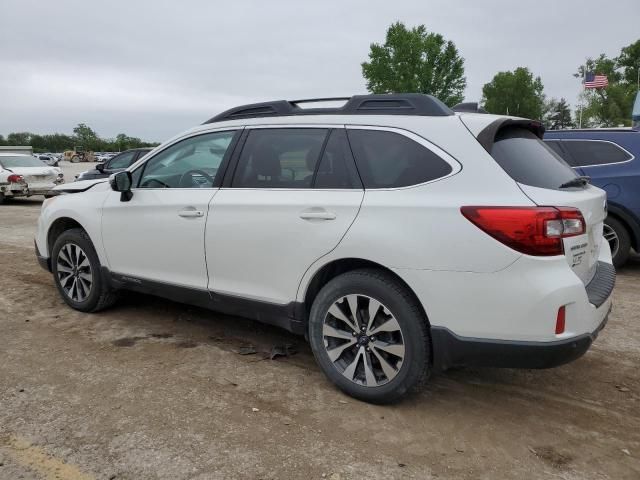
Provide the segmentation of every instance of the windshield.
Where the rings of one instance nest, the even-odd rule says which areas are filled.
[[[45,166],[42,161],[31,156],[23,155],[18,155],[14,156],[0,156],[0,165],[5,168],[26,167],[41,167]]]

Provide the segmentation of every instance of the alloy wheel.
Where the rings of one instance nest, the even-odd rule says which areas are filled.
[[[76,244],[72,243],[65,243],[58,252],[56,268],[59,283],[66,295],[72,300],[76,302],[83,302],[89,295],[91,291],[93,283],[93,276],[91,266],[88,257],[82,248]]]
[[[397,320],[390,310],[377,300],[369,296],[358,294],[350,294],[340,298],[331,305],[325,317],[323,325],[323,337],[326,354],[337,370],[350,381],[365,387],[376,387],[386,384],[395,378],[400,371],[405,355],[405,346],[402,330]]]
[[[620,243],[618,235],[613,228],[605,223],[603,226],[603,236],[608,242],[610,246],[612,257],[616,258],[619,248],[619,243]]]

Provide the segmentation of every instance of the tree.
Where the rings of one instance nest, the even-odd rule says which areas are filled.
[[[553,98],[544,104],[542,118],[543,122],[548,129],[561,129],[574,127],[570,106],[564,98],[557,100]]]
[[[424,24],[408,30],[402,22],[396,22],[388,28],[384,44],[371,43],[368,61],[361,64],[363,75],[367,83],[367,89],[373,93],[406,93],[413,92],[431,94],[450,106],[462,101],[466,82],[464,74],[464,61],[453,42],[445,40],[442,35],[428,32]]]
[[[527,67],[519,67],[512,71],[500,72],[495,75],[490,83],[485,84],[483,88],[483,106],[489,113],[500,114],[506,114],[534,119],[542,119],[544,102],[543,85],[540,77],[534,77]]]
[[[625,83],[634,84],[638,87],[638,80],[640,77],[640,40],[637,41],[621,49],[621,54],[617,58],[617,67],[622,69],[622,79]]]
[[[7,142],[7,145],[18,146],[26,146],[30,145],[30,141],[32,134],[28,132],[13,132],[8,134],[6,142]]]
[[[75,136],[79,145],[83,146],[86,150],[98,150],[98,146],[99,140],[98,135],[90,127],[83,123],[79,123],[73,130]]]
[[[634,99],[638,88],[638,72],[640,68],[640,40],[639,40],[621,49],[620,55],[615,58],[609,58],[604,53],[595,58],[587,58],[585,64],[580,66],[574,76],[582,79],[585,71],[606,75],[608,79],[608,84],[607,88],[584,90],[580,96],[582,107],[582,126],[597,126],[608,127],[622,125],[630,125]]]

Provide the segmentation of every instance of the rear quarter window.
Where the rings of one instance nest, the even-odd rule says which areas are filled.
[[[380,188],[395,188],[416,185],[447,176],[453,171],[452,166],[435,153],[411,139],[398,133],[380,130],[354,129],[348,129],[348,136],[356,162],[357,167],[365,187],[369,189]]]
[[[563,140],[563,146],[570,154],[576,166],[586,167],[591,166],[625,162],[633,158],[631,154],[613,142],[600,140]]]
[[[542,141],[533,133],[526,129],[518,127],[506,127],[498,132],[491,150],[491,154],[494,159],[512,179],[519,183],[535,187],[551,189],[558,189],[560,185],[569,181],[577,176],[571,167],[550,147]]]

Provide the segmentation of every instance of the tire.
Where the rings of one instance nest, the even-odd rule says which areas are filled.
[[[630,256],[631,242],[630,234],[625,226],[616,218],[608,216],[604,222],[604,229],[603,233],[606,239],[609,243],[612,251],[612,255],[613,263],[616,268],[622,267],[628,260]]]
[[[5,199],[5,195],[4,193],[0,193],[0,205],[2,205],[4,203]]]
[[[73,163],[78,163],[80,162],[80,158],[76,155],[74,156],[72,156],[70,160],[72,164]]]
[[[52,249],[51,263],[55,284],[61,296],[70,307],[83,312],[96,312],[112,305],[117,299],[116,293],[107,286],[101,274],[101,266],[97,255],[90,239],[83,229],[72,229],[63,232],[56,240]]]
[[[362,269],[345,273],[329,281],[319,292],[312,305],[308,328],[310,344],[316,360],[329,379],[346,394],[367,402],[381,404],[394,402],[424,384],[429,377],[431,345],[429,325],[417,300],[412,293],[393,276],[375,269]],[[369,323],[369,310],[372,300],[380,303],[375,305],[374,323],[363,327],[362,324]],[[359,324],[354,328],[351,304],[354,298],[357,306]]]

